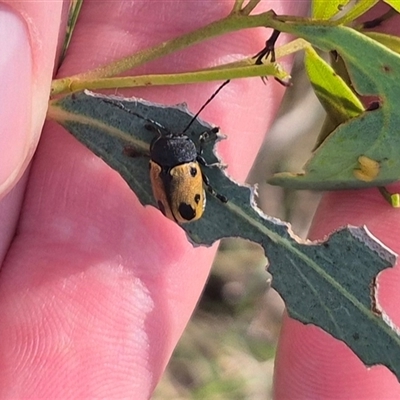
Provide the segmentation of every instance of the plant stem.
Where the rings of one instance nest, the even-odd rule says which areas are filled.
[[[212,23],[195,31],[171,40],[164,42],[149,49],[145,49],[134,54],[93,70],[65,78],[59,79],[53,81],[52,90],[53,95],[68,91],[73,82],[80,80],[86,80],[104,78],[117,75],[130,69],[137,67],[155,59],[208,39],[224,34],[246,28],[262,26],[266,25],[270,19],[274,17],[274,13],[269,11],[255,16],[244,16],[239,13],[235,14],[231,14],[225,18]]]
[[[249,15],[258,4],[259,4],[260,0],[249,0],[248,4],[243,8],[241,10],[242,15]]]
[[[244,0],[235,0],[235,4],[234,5],[231,13],[236,13],[241,11],[243,3],[244,3]]]
[[[243,29],[263,26],[290,33],[292,24],[301,23],[306,23],[311,25],[320,22],[310,20],[306,18],[286,16],[277,16],[271,9],[270,11],[251,16],[238,13],[230,14],[225,18],[214,22],[206,26],[195,31],[171,40],[164,42],[149,49],[145,49],[135,54],[118,60],[112,63],[84,73],[60,79],[54,80],[52,86],[52,95],[71,92],[78,87],[85,87],[85,81],[92,81],[114,76],[158,58],[213,37]],[[254,6],[258,0],[250,0],[247,6]],[[327,21],[326,25],[334,25],[337,23]],[[220,79],[229,79],[226,76]]]

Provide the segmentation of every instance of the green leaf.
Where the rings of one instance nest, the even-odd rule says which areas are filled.
[[[305,171],[299,174],[287,173],[277,174],[269,181],[274,184],[297,189],[309,189],[326,190],[383,186],[400,179],[400,137],[397,130],[400,125],[400,85],[400,56],[374,40],[350,28],[339,26],[310,25],[291,23],[285,23],[279,27],[303,38],[325,51],[337,51],[345,62],[354,90],[359,94],[365,96],[375,96],[381,100],[379,108],[364,112],[359,116],[345,122],[332,132],[314,154],[304,167]],[[364,157],[377,163],[380,169],[372,175],[358,174],[363,165],[359,161]]]
[[[359,0],[361,1],[357,1],[354,5],[343,17],[338,19],[337,22],[341,24],[347,24],[353,21],[361,16],[371,9],[374,5],[378,3],[379,0]]]
[[[378,32],[374,32],[370,31],[372,32],[364,32],[365,35],[387,47],[395,52],[400,54],[400,38],[397,36],[390,35]]]
[[[271,76],[276,78],[281,81],[290,81],[290,75],[277,63],[272,63],[260,65],[255,65],[251,57],[243,60],[195,71],[170,74],[151,74],[130,76],[103,78],[90,80],[79,80],[70,82],[68,92],[70,93],[87,89],[92,90],[96,90],[112,88],[128,88],[140,86],[177,85],[190,83],[243,78],[248,77]]]
[[[383,363],[400,375],[400,357],[388,361],[388,348],[391,356],[395,350],[400,348],[400,339],[376,312],[374,306],[376,302],[371,293],[371,287],[377,274],[395,263],[395,255],[372,237],[366,228],[349,227],[335,232],[327,241],[320,243],[303,242],[292,233],[288,224],[264,215],[254,205],[253,190],[245,186],[241,186],[230,180],[220,168],[203,167],[203,173],[207,175],[214,189],[228,198],[228,202],[224,203],[207,193],[207,204],[204,215],[200,220],[182,225],[191,241],[197,244],[209,245],[222,237],[241,237],[260,244],[264,249],[270,264],[269,270],[273,275],[273,285],[284,297],[290,315],[305,323],[316,324],[339,339],[345,341],[368,364]],[[73,95],[51,102],[48,115],[65,127],[78,139],[113,168],[117,170],[137,195],[142,204],[154,206],[148,170],[149,143],[156,133],[148,127],[150,119],[165,127],[169,132],[182,133],[192,118],[185,105],[169,107],[134,99],[126,99],[92,94],[88,92]],[[212,127],[208,124],[196,119],[186,133],[198,145],[200,135]],[[222,137],[216,134],[207,143],[202,154],[208,164],[219,162],[213,151],[214,143]],[[128,155],[132,149],[141,156]]]
[[[333,68],[319,56],[313,48],[310,47],[306,49],[305,58],[305,67],[311,84],[314,90],[316,95],[327,113],[331,121],[335,127],[348,120],[361,114],[364,110],[362,103],[339,75],[337,75]]]
[[[328,242],[324,244],[326,252],[323,256],[326,260],[321,260],[317,254],[311,255],[317,249],[311,245],[308,249],[308,256],[315,260],[318,267],[307,271],[296,262],[290,262],[285,265],[281,264],[273,264],[269,267],[269,271],[273,276],[273,286],[283,298],[290,316],[306,324],[312,324],[320,326],[322,321],[324,329],[338,339],[345,342],[367,366],[382,364],[386,366],[400,378],[400,338],[385,314],[388,325],[384,321],[381,311],[373,304],[377,289],[375,278],[379,272],[378,257],[369,258],[365,251],[365,245],[369,243],[374,247],[377,243],[371,242],[367,231],[361,232],[356,228],[349,228],[348,230],[337,232],[331,235]],[[341,264],[332,264],[327,260],[341,259]],[[341,298],[340,305],[336,302],[336,298]],[[354,238],[358,238],[360,242],[354,242]],[[279,270],[285,267],[285,273]],[[302,297],[297,297],[300,292]],[[320,265],[323,269],[319,270]]]
[[[398,12],[400,13],[400,1],[398,0],[382,0],[389,5]]]
[[[339,12],[341,11],[341,9],[349,3],[349,0],[334,0],[330,1],[322,0],[313,0],[312,5],[312,18],[322,20],[329,20]]]
[[[66,34],[64,40],[60,57],[61,61],[65,58],[65,55],[70,44],[75,27],[80,13],[83,2],[83,0],[73,0],[70,2],[68,20],[66,30]]]

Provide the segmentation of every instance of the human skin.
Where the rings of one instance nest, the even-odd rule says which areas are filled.
[[[149,398],[158,381],[203,289],[216,249],[192,248],[181,229],[154,208],[142,206],[118,174],[93,155],[56,123],[44,121],[59,31],[65,22],[62,2],[9,2],[12,13],[20,21],[21,27],[0,9],[0,27],[7,28],[2,49],[10,45],[9,35],[21,35],[18,51],[2,67],[0,144],[8,149],[0,160],[0,190],[4,197],[0,204],[0,255],[2,262],[0,285],[0,398]],[[85,1],[68,55],[57,75],[65,76],[84,71],[192,30],[228,14],[232,1],[198,2],[173,1],[163,2],[105,2]],[[397,381],[386,371],[374,369],[368,372],[344,346],[318,330],[285,320],[277,358],[276,398],[347,398],[355,376],[359,377],[358,395],[365,399],[371,391],[369,379],[389,397],[398,393]],[[284,89],[271,79],[265,87],[259,78],[231,82],[203,112],[201,117],[220,127],[230,137],[217,147],[232,176],[240,182],[245,179],[267,128],[273,120]],[[312,234],[315,239],[349,222],[366,225],[396,251],[396,211],[389,208],[373,190],[332,194],[323,199]],[[222,37],[152,63],[140,72],[159,72],[197,69],[258,52],[269,33],[264,28]],[[139,89],[123,93],[166,104],[187,102],[191,110],[197,110],[216,88],[217,84]],[[303,14],[308,1],[265,2],[256,11],[272,8],[279,14]],[[398,304],[394,276],[392,289],[382,284],[382,301],[394,319],[396,311],[389,304]],[[32,160],[39,137],[41,141]]]
[[[3,86],[2,120],[0,137],[3,148],[0,171],[0,187],[3,198],[0,204],[2,270],[0,284],[0,398],[148,398],[159,380],[200,296],[209,272],[216,248],[193,248],[180,228],[153,207],[143,207],[119,175],[54,122],[48,121],[43,128],[59,33],[63,34],[64,23],[63,2],[10,2],[0,10],[3,44],[9,50],[2,65]],[[82,72],[190,31],[227,15],[233,5],[232,1],[197,2],[175,1],[102,2],[85,1],[68,54],[57,74],[60,77]],[[219,126],[230,137],[217,147],[223,161],[229,165],[228,171],[237,181],[244,181],[266,132],[275,114],[284,90],[278,83],[272,80],[265,86],[259,78],[232,81],[201,114],[203,118]],[[194,70],[255,54],[262,48],[270,32],[261,28],[224,36],[151,63],[135,73]],[[210,84],[138,89],[124,92],[165,104],[187,102],[191,110],[198,110],[218,86],[220,82]],[[273,7],[279,13],[302,13],[308,2],[294,4],[274,2]],[[265,1],[256,11],[268,10],[272,5]],[[41,137],[33,160],[32,153]],[[15,44],[9,37],[19,39]]]

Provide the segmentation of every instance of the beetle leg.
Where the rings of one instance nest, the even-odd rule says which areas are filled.
[[[281,32],[277,30],[274,30],[271,36],[266,42],[264,49],[257,53],[253,58],[256,58],[255,65],[259,65],[263,64],[262,58],[266,57],[267,58],[270,54],[271,56],[271,61],[273,64],[276,60],[275,53],[275,44]]]
[[[202,154],[203,150],[203,146],[209,141],[212,140],[212,135],[216,135],[219,131],[219,127],[215,127],[206,131],[199,136],[199,154]]]

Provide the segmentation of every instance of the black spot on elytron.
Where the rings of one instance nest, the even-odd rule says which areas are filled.
[[[159,202],[157,202],[159,210],[164,214],[165,217],[166,215],[166,213],[164,204],[159,200],[157,201]]]
[[[196,194],[194,198],[194,200],[196,203],[197,204],[198,204],[201,198],[201,195],[200,194]]]
[[[195,177],[197,174],[197,168],[193,167],[190,168],[190,173],[192,177]]]
[[[196,216],[196,212],[192,207],[191,205],[184,203],[180,203],[178,210],[182,218],[188,221],[192,220]]]

